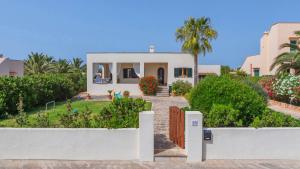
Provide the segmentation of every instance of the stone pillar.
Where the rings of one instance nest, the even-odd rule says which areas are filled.
[[[140,78],[144,77],[144,62],[140,62]]]
[[[187,154],[187,161],[190,162],[201,162],[202,160],[202,155],[203,129],[202,121],[203,117],[201,112],[197,111],[186,111],[185,116],[185,147]]]
[[[117,84],[117,62],[113,62],[112,65],[113,63],[112,68],[112,77],[113,75],[112,80],[113,84]]]
[[[153,161],[154,159],[154,112],[152,111],[144,111],[139,114],[139,153],[139,160],[142,161]]]

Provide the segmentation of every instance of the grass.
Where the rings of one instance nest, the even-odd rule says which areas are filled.
[[[26,113],[28,114],[28,119],[29,123],[33,123],[36,118],[38,112],[39,113],[44,113],[48,112],[49,114],[49,120],[51,124],[59,124],[60,115],[61,115],[67,112],[66,102],[65,101],[63,102],[57,102],[55,108],[53,108],[51,104],[46,112],[45,107],[45,106],[36,107]],[[82,101],[73,101],[71,104],[73,110],[77,110],[79,112],[85,111],[87,106],[93,114],[101,113],[100,112],[103,108],[111,103],[110,101],[86,101],[80,100]],[[13,117],[8,119],[0,120],[0,126],[5,127],[18,127],[16,121],[15,117]],[[146,104],[146,110],[151,110],[152,103],[148,102]]]

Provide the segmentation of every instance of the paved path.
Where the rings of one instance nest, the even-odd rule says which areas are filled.
[[[292,110],[287,108],[281,107],[277,105],[272,104],[271,106],[269,103],[268,107],[273,110],[279,112],[289,115],[293,116],[292,117],[300,119],[300,112],[298,111]]]
[[[168,129],[169,124],[169,107],[172,106],[184,107],[188,106],[188,102],[182,97],[156,97],[144,96],[143,98],[152,102],[152,109],[155,113],[154,121],[155,129],[154,127],[155,139],[155,144],[154,146],[156,150],[163,150],[167,149],[176,148],[176,145],[169,141],[169,127]]]
[[[282,160],[210,160],[200,163],[187,163],[174,161],[154,162],[123,161],[73,161],[51,160],[0,160],[0,169],[153,169],[191,169],[300,169],[300,161]]]

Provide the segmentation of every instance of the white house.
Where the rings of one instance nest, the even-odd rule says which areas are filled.
[[[194,84],[194,76],[193,72],[194,66],[194,60],[192,55],[187,53],[163,52],[155,52],[151,47],[149,52],[140,52],[136,53],[132,52],[128,53],[87,53],[87,92],[92,95],[106,95],[108,90],[124,91],[127,90],[133,95],[138,95],[142,94],[139,88],[139,78],[146,76],[153,76],[157,78],[161,86],[168,86],[178,80],[183,80]]]
[[[0,76],[23,76],[24,72],[24,65],[23,61],[19,60],[13,60],[3,56],[4,55],[0,55]]]

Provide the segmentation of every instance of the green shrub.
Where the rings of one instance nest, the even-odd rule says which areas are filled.
[[[100,125],[101,127],[108,128],[129,128],[127,127],[137,128],[138,126],[139,112],[146,110],[146,103],[143,99],[123,98],[121,99],[116,99],[109,105],[102,109],[101,114],[102,123]]]
[[[213,104],[213,105],[209,113],[208,114],[207,118],[204,119],[204,125],[208,127],[238,127],[243,126],[242,121],[239,116],[240,116],[241,113],[237,110],[233,109],[232,106],[226,105],[217,104]]]
[[[178,95],[182,96],[189,92],[190,92],[190,91],[192,88],[192,84],[187,81],[180,80],[176,80],[178,81],[172,83],[172,92],[174,92],[174,94],[178,96]]]
[[[17,126],[23,127],[27,126],[28,122],[28,117],[25,111],[24,112],[23,103],[23,97],[21,96],[19,96],[19,103],[17,105],[17,109],[19,114],[18,114],[16,118],[16,123],[19,125]]]
[[[36,123],[35,121],[34,126],[40,128],[44,128],[51,127],[50,123],[49,114],[48,112],[45,113],[39,112],[36,117]]]
[[[20,77],[0,77],[0,118],[4,118],[10,115],[17,115],[17,109],[16,105],[18,101],[20,94],[23,98],[23,106],[25,111],[33,107],[38,105],[42,105],[49,101],[53,100],[58,101],[64,100],[71,97],[76,94],[82,90],[84,90],[82,84],[79,83],[82,78],[82,75],[76,78],[76,74],[69,75],[61,74],[43,74],[39,75],[36,75]]]
[[[142,94],[149,95],[155,95],[157,91],[158,86],[158,82],[156,78],[153,76],[146,76],[148,77],[144,77],[140,79],[139,86],[141,90],[144,93]]]
[[[300,127],[300,120],[294,118],[289,115],[287,115],[277,112],[273,111],[269,109],[266,109],[261,116],[257,116],[254,120],[251,125],[253,127],[259,128],[260,127]]]
[[[249,126],[255,117],[261,114],[265,108],[266,104],[261,96],[249,86],[238,80],[233,79],[228,76],[219,76],[221,77],[213,76],[209,76],[204,79],[198,83],[198,85],[193,88],[190,95],[189,100],[190,105],[193,110],[197,110],[203,113],[205,119],[212,108],[213,104],[231,105],[233,109],[237,110],[241,113],[239,117],[242,121],[244,126]]]
[[[269,98],[267,93],[259,83],[251,80],[249,79],[244,79],[243,82],[250,87],[255,91],[264,99],[265,103],[269,102],[268,101],[268,97]]]

